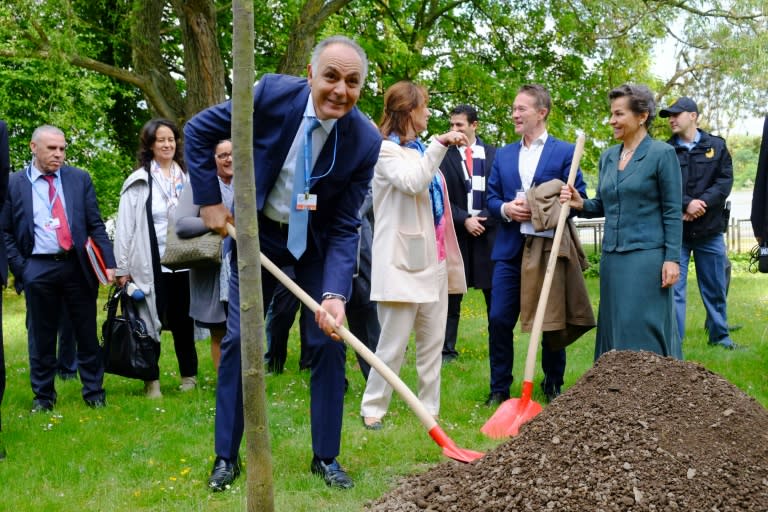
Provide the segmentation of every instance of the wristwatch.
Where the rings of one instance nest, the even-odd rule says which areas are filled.
[[[347,301],[347,298],[342,295],[334,293],[327,292],[322,295],[322,300],[331,299],[337,299],[341,300],[345,305]]]

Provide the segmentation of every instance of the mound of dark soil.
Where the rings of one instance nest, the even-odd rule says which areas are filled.
[[[646,352],[609,352],[570,389],[554,401],[515,436],[475,463],[466,465],[451,461],[420,475],[406,478],[399,487],[370,505],[369,510],[390,512],[409,511],[576,511],[768,511],[768,411],[729,382],[696,364],[665,358]]]

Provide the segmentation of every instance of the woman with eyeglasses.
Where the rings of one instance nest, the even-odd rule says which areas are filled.
[[[217,266],[190,269],[190,306],[189,313],[198,327],[208,329],[210,333],[211,343],[211,355],[215,369],[218,371],[221,341],[226,331],[226,317],[228,301],[228,287],[230,263],[230,252],[225,250],[229,244],[223,244],[222,264]],[[193,191],[191,186],[185,186],[177,209],[176,232],[181,239],[202,235],[208,231],[199,215],[200,207],[193,202]],[[214,152],[219,185],[223,202],[228,209],[232,210],[234,197],[233,184],[233,171],[232,144],[230,140],[222,140],[217,145]]]

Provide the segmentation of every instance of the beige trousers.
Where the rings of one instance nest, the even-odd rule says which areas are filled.
[[[398,375],[402,365],[411,332],[415,332],[416,360],[416,368],[418,376],[418,396],[429,413],[435,416],[439,415],[440,399],[440,375],[442,363],[442,354],[447,316],[448,296],[447,275],[445,262],[440,262],[437,277],[440,284],[439,301],[427,303],[389,302],[377,302],[378,314],[381,330],[376,355],[394,372]],[[361,403],[361,416],[381,418],[386,414],[390,402],[393,389],[372,367]]]

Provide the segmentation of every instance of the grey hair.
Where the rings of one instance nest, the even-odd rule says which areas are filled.
[[[65,137],[64,132],[60,129],[54,126],[50,125],[41,125],[35,129],[32,135],[31,139],[33,142],[37,142],[40,136],[44,133],[53,133]]]
[[[316,72],[320,55],[326,48],[334,44],[341,44],[350,47],[357,53],[361,60],[363,67],[361,81],[361,85],[363,84],[368,72],[368,60],[365,52],[359,44],[353,40],[345,36],[340,35],[336,35],[326,38],[318,43],[313,50],[311,57],[310,63],[314,72]]]

